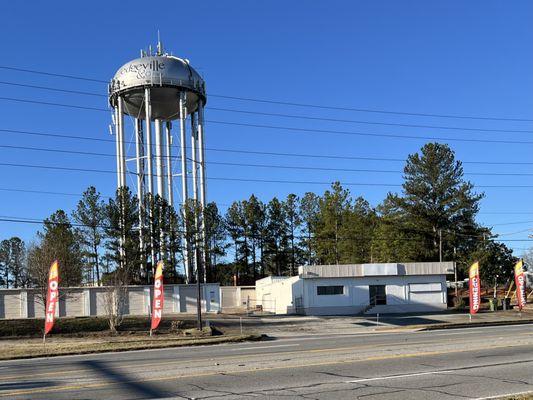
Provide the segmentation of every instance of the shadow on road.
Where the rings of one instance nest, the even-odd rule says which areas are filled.
[[[385,324],[395,326],[421,325],[425,325],[436,324],[445,322],[444,320],[419,316],[393,317],[387,316],[383,316],[379,318],[379,324]],[[367,319],[359,322],[355,322],[354,325],[363,326],[371,326],[376,325],[376,319],[371,317],[367,317]]]
[[[20,382],[4,383],[0,384],[0,394],[2,391],[9,390],[32,389],[49,387],[56,385],[52,382],[48,381],[32,381],[30,382]]]
[[[129,392],[137,398],[144,398],[148,399],[157,398],[164,398],[168,396],[168,392],[163,391],[156,387],[155,385],[140,381],[136,378],[122,372],[118,369],[108,366],[106,362],[94,360],[88,360],[81,363],[108,380],[116,384],[121,390]]]

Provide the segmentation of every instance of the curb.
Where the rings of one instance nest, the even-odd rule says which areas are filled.
[[[55,357],[62,356],[68,356],[90,354],[134,351],[147,350],[155,350],[167,348],[187,347],[231,343],[235,343],[249,341],[260,341],[266,339],[266,335],[261,335],[251,334],[249,335],[244,335],[221,337],[211,337],[204,339],[186,339],[181,343],[177,342],[171,343],[159,343],[156,341],[149,342],[135,346],[121,348],[119,347],[116,348],[76,350],[77,349],[59,351],[52,353],[29,355],[31,354],[16,355],[4,358],[0,358],[0,362],[12,360]],[[129,342],[122,342],[126,345]]]
[[[525,319],[523,320],[494,321],[468,322],[464,323],[436,324],[427,326],[420,329],[422,331],[442,330],[449,329],[472,328],[476,327],[493,326],[520,325],[529,324],[533,324],[533,319]]]

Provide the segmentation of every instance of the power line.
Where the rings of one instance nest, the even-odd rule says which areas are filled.
[[[207,120],[206,122],[225,125],[250,127],[290,131],[297,132],[332,134],[336,134],[354,136],[379,137],[405,139],[452,141],[463,142],[486,143],[511,144],[533,144],[533,141],[522,141],[500,140],[477,139],[453,138],[430,136],[401,135],[395,134],[386,134],[370,133],[350,131],[317,129],[291,127],[257,124],[239,123],[228,121]]]
[[[221,108],[211,107],[206,107],[210,110],[244,114],[255,115],[270,116],[288,118],[310,120],[316,120],[332,122],[337,122],[352,123],[370,125],[405,127],[431,129],[481,132],[494,133],[533,133],[533,131],[529,130],[492,129],[442,126],[427,125],[407,124],[379,122],[355,120],[350,120],[329,118],[306,116],[302,116],[290,114],[274,113]],[[70,104],[33,100],[8,97],[0,97],[0,100],[19,102],[52,106],[97,111],[109,112],[110,109]],[[205,121],[209,123],[214,121]]]
[[[42,75],[58,77],[78,80],[94,82],[100,83],[104,83],[108,84],[109,82],[107,81],[79,76],[63,74],[47,72],[29,69],[20,68],[16,67],[4,66],[0,66],[1,69],[13,70],[14,71],[30,73]]]
[[[26,193],[33,194],[37,194],[54,195],[67,196],[82,197],[82,194],[76,193],[59,192],[51,191],[34,190],[26,189],[8,188],[4,187],[0,187],[0,191],[5,192]],[[102,196],[104,197],[111,198],[110,196]]]
[[[457,115],[407,112],[392,111],[373,109],[356,108],[348,107],[330,106],[305,103],[289,102],[276,100],[262,99],[243,97],[209,94],[210,97],[214,97],[230,99],[244,101],[283,105],[302,107],[331,110],[349,111],[384,114],[409,116],[432,117],[442,118],[465,119],[483,120],[504,121],[527,122],[532,122],[533,119],[519,118],[486,117],[480,116]]]
[[[63,89],[45,86],[18,83],[14,82],[0,81],[0,84],[4,85],[20,87],[31,88],[35,89],[52,91],[72,94],[76,94],[107,98],[108,96],[104,94],[92,92],[88,92],[75,90]]]
[[[7,192],[21,193],[36,194],[55,195],[66,196],[81,197],[84,195],[80,193],[57,192],[55,191],[48,191],[29,189],[10,188],[4,187],[0,187],[0,191]],[[495,212],[487,211],[480,211],[479,214],[500,215],[518,215],[533,214],[533,212],[527,211],[518,212],[516,211],[493,211]],[[217,205],[224,206],[229,206],[229,204],[216,202]],[[112,198],[112,196],[101,195],[106,198]]]
[[[314,236],[310,239],[318,241],[336,241],[359,240],[365,240],[372,241],[370,240],[387,241],[395,240],[412,241],[420,241],[420,238],[416,237],[394,236],[396,237],[356,236],[352,236],[333,238],[325,236]],[[24,217],[0,216],[0,222],[26,223],[43,225],[45,220],[45,219],[30,218]],[[75,227],[93,227],[88,225],[75,222],[69,220],[68,225]],[[526,242],[533,241],[533,239],[507,239],[503,242]],[[294,239],[309,239],[306,235],[294,235]],[[67,223],[47,221],[47,223],[55,225],[66,225]],[[483,235],[462,235],[465,236],[469,236],[474,238],[483,239]],[[111,227],[107,225],[99,225],[97,227],[106,229]],[[252,235],[249,237],[264,237],[264,235]],[[184,233],[183,231],[177,230],[178,233]],[[428,233],[423,231],[419,231],[419,233]],[[492,237],[490,240],[495,241]]]
[[[499,121],[532,122],[533,119],[521,118],[495,117],[464,115],[409,112],[393,111],[388,110],[348,107],[324,105],[304,103],[277,100],[234,96],[208,93],[209,97],[221,98],[242,101],[289,106],[304,107],[309,108],[331,110],[371,113],[410,116],[440,118],[465,119]],[[10,70],[21,72],[72,79],[108,84],[109,81],[78,76],[40,71],[6,66],[0,66],[0,68]],[[40,89],[45,89],[45,87],[37,87]]]
[[[205,151],[236,153],[241,154],[266,155],[288,157],[308,158],[331,159],[358,160],[378,161],[405,162],[406,160],[402,158],[368,157],[355,156],[299,153],[273,152],[224,148],[217,148],[207,147]],[[97,138],[93,137],[59,134],[47,132],[41,132],[7,129],[0,129],[0,132],[34,136],[51,137],[66,139],[82,140],[102,142],[115,143],[114,139]],[[533,162],[509,162],[487,161],[480,160],[478,161],[470,161],[460,161],[464,164],[497,165],[533,165]],[[136,144],[132,141],[124,141],[125,144]],[[176,145],[172,145],[173,148],[180,148]]]
[[[400,174],[404,171],[398,170],[390,170],[368,169],[339,168],[296,166],[268,164],[252,164],[242,163],[220,162],[206,162],[209,164],[244,167],[263,168],[285,169],[294,170],[328,171],[347,172],[357,172],[380,173],[389,173]],[[533,173],[502,173],[480,172],[471,172],[464,175],[483,176],[533,176]]]
[[[281,126],[258,124],[239,123],[228,121],[206,120],[206,122],[217,124],[236,126],[282,130],[297,132],[328,134],[335,134],[355,136],[376,137],[397,138],[402,139],[429,140],[452,141],[463,142],[486,143],[509,144],[533,144],[533,141],[490,140],[486,139],[447,138],[431,136],[422,136],[372,133],[348,131],[302,128]],[[6,97],[0,97],[0,100],[4,100],[44,105],[96,111],[109,112],[109,109],[81,106],[61,103],[57,103]],[[533,133],[533,131],[519,131],[525,133]],[[514,131],[505,131],[509,133]]]
[[[527,130],[492,129],[480,128],[455,127],[447,126],[422,125],[412,124],[391,123],[370,121],[353,120],[307,116],[303,116],[291,114],[275,113],[253,111],[232,109],[212,107],[207,107],[208,109],[218,111],[246,114],[278,117],[298,119],[321,121],[335,122],[350,123],[370,125],[393,126],[402,127],[449,130],[451,130],[485,132],[502,133],[533,133],[533,131]]]
[[[226,112],[247,114],[288,118],[334,122],[362,124],[409,127],[435,129],[471,131],[501,133],[533,133],[533,131],[521,130],[495,129],[474,128],[442,126],[405,124],[355,120],[332,118],[305,116],[291,114],[273,113],[261,112],[246,110],[231,109],[216,107],[206,107],[211,110]],[[25,84],[12,82],[0,81],[0,84],[20,87],[24,87],[65,93],[85,95],[107,98],[107,95],[98,93],[64,89],[35,85]],[[62,104],[43,102],[36,102],[36,104],[54,105],[66,107],[68,105]],[[3,100],[20,101],[22,99],[7,98],[2,98]],[[90,108],[88,109],[102,110],[104,109]],[[81,108],[81,106],[77,106],[76,108]]]
[[[261,179],[253,178],[225,177],[207,177],[208,180],[230,181],[237,182],[248,182],[269,183],[292,184],[329,185],[338,180],[334,179],[328,181],[314,181],[292,180]],[[29,164],[7,163],[0,163],[0,166],[29,168],[55,170],[79,172],[104,173],[110,173],[115,174],[118,172],[111,170],[105,170],[69,167]],[[359,186],[382,187],[402,187],[402,184],[367,182],[339,182],[345,186]],[[533,188],[533,185],[476,185],[477,188],[507,188],[512,189]],[[129,174],[135,175],[136,173],[132,171],[128,171]]]
[[[4,100],[9,101],[26,103],[52,106],[79,109],[94,111],[100,111],[109,112],[110,110],[108,109],[93,107],[76,105],[60,103],[40,101],[35,100],[23,99],[8,97],[0,97],[0,100]]]
[[[493,226],[501,226],[512,225],[529,224],[533,223],[533,220],[528,220],[526,221],[522,221],[508,222],[504,223],[490,224]]]
[[[208,161],[207,164],[214,165],[234,166],[243,167],[279,169],[300,170],[323,171],[352,172],[386,173],[400,174],[404,171],[398,170],[361,169],[351,168],[316,167],[310,166],[297,166],[273,164],[254,164],[246,163],[224,162]],[[91,156],[96,156],[115,157],[115,154],[83,151],[67,150],[26,146],[0,145],[0,148],[48,152]],[[464,175],[481,176],[533,176],[533,173],[508,173],[474,172],[466,173]],[[167,159],[167,156],[160,156],[164,159]],[[171,159],[175,159],[178,157],[171,157]]]

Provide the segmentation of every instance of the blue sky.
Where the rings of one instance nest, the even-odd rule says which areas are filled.
[[[268,1],[229,2],[219,1],[187,2],[162,1],[155,4],[137,1],[121,2],[5,2],[0,34],[5,38],[0,65],[108,80],[122,64],[139,55],[139,49],[155,43],[158,28],[166,48],[175,54],[188,59],[207,81],[208,93],[342,107],[418,113],[533,119],[533,3],[529,1],[337,1],[306,2]],[[533,131],[533,122],[424,117],[274,105],[208,97],[206,145],[210,148],[404,159],[410,153],[417,151],[427,140],[294,131],[225,125],[213,121],[221,121],[334,131],[448,138],[447,142],[465,164],[465,173],[533,173],[533,165],[510,165],[475,164],[471,161],[510,162],[532,162],[533,144],[465,142],[451,139],[533,141],[531,133],[480,131],[309,120],[216,111],[210,107],[393,124],[489,129]],[[390,170],[398,173],[319,171],[208,165],[208,177],[303,181],[401,184],[403,162],[302,158],[228,153],[207,151],[207,161],[333,168]],[[0,129],[18,130],[109,139],[110,113],[0,100]],[[532,188],[486,188],[479,220],[505,236],[518,252],[529,246],[526,230],[533,226]],[[114,174],[59,171],[0,166],[1,188],[12,189],[78,193],[93,184],[106,196],[114,192]],[[312,191],[323,192],[325,185],[240,182],[209,180],[208,198],[223,204],[255,194],[264,200]],[[41,219],[59,208],[71,211],[78,197],[1,191],[0,215]],[[1,162],[114,170],[114,157],[49,153],[0,147]],[[0,145],[39,147],[114,154],[113,142],[62,139],[1,132]],[[1,96],[101,108],[107,108],[106,97],[69,94],[13,86],[0,83]],[[0,81],[107,94],[106,84],[2,70]],[[475,185],[532,185],[531,176],[466,175]],[[362,195],[376,206],[388,192],[400,190],[397,186],[349,186],[353,196]],[[0,222],[0,238],[17,235],[31,241],[39,225]]]

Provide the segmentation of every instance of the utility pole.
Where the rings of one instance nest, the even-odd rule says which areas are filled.
[[[456,299],[458,295],[458,290],[457,273],[457,269],[456,252],[456,248],[454,245],[454,271],[455,289],[455,295]]]
[[[194,253],[196,257],[196,274],[197,296],[197,327],[200,332],[203,328],[202,319],[202,313],[201,304],[202,298],[201,294],[202,290],[201,285],[201,266],[200,253],[197,249]],[[195,248],[198,246],[198,242],[196,239]]]
[[[442,262],[442,231],[443,230],[439,229],[439,262]]]

